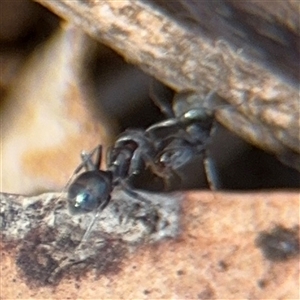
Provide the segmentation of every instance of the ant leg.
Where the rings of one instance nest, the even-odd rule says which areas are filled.
[[[149,205],[151,205],[151,201],[148,200],[143,197],[137,192],[132,189],[128,184],[126,181],[122,180],[120,183],[125,193],[129,196],[133,198],[138,200],[139,201],[143,202]]]
[[[145,164],[143,156],[143,150],[139,148],[137,148],[134,152],[134,153],[131,159],[128,173],[129,177],[132,175],[136,175],[140,173],[140,171],[144,169],[145,168]]]
[[[82,238],[80,244],[76,247],[78,247],[84,243],[87,240],[93,226],[98,217],[100,212],[107,206],[110,200],[110,197],[108,197],[97,209],[95,214],[94,214],[93,218],[90,223],[87,229]]]
[[[149,158],[144,160],[146,164],[148,168],[149,167],[153,174],[162,179],[164,187],[164,191],[167,192],[171,190],[172,190],[172,186],[174,187],[176,182],[176,186],[180,186],[182,182],[182,178],[181,177],[176,171],[169,168],[162,168],[158,166],[160,165],[155,164],[153,160]],[[175,184],[174,182],[175,179]]]
[[[160,109],[162,113],[164,113],[167,117],[168,118],[174,118],[175,116],[172,106],[170,102],[168,102],[168,99],[172,99],[174,94],[172,90],[168,88],[156,80],[153,80],[150,86],[150,92],[149,90],[150,97],[155,105]]]
[[[172,172],[171,170],[171,174],[164,175],[163,182],[164,180],[165,191],[168,192],[172,190],[172,188],[176,187],[176,189],[182,185],[182,178],[177,172],[173,170]]]
[[[203,163],[206,176],[209,186],[211,190],[217,190],[221,189],[221,185],[218,174],[216,166],[211,156],[209,149],[209,145],[212,141],[212,138],[215,134],[217,128],[217,124],[215,119],[214,119],[209,133],[209,137],[207,141],[206,146],[204,150],[204,154]]]
[[[212,190],[219,190],[221,186],[218,177],[217,173],[217,169],[213,160],[209,155],[209,151],[207,150],[206,150],[204,155],[204,159],[203,162],[207,180],[210,188]]]
[[[82,162],[78,165],[71,176],[71,178],[75,175],[81,171],[81,169],[85,168],[87,171],[91,169],[94,170],[99,169],[102,157],[102,147],[103,146],[99,145],[98,146],[88,153],[87,153],[84,151],[82,151],[80,155],[81,157]],[[91,158],[93,157],[96,152],[96,161],[97,162],[93,163]]]
[[[102,154],[102,147],[103,146],[99,145],[95,148],[89,153],[82,152],[81,155],[82,162],[78,165],[71,175],[67,181],[67,182],[61,193],[62,194],[67,190],[71,182],[73,181],[74,177],[75,176],[84,168],[85,170],[89,170],[89,168],[88,164],[90,164],[90,166],[94,166],[92,168],[92,170],[94,170],[100,167],[100,165]],[[97,154],[97,158],[95,163],[94,165],[91,158],[95,153]],[[59,199],[61,197],[60,195]]]
[[[142,202],[148,206],[149,207],[153,206],[152,205],[152,202],[149,200],[144,198],[139,192],[135,191],[129,186],[127,182],[123,180],[120,183],[124,192],[131,198],[133,198],[138,201]],[[135,204],[134,206],[133,204],[129,209],[124,220],[125,223],[127,223],[131,217],[134,217],[134,212],[136,208]]]
[[[102,147],[103,146],[99,145],[98,146],[91,151],[92,152],[87,153],[84,151],[81,152],[81,155],[82,163],[86,170],[89,171],[96,170],[100,168],[100,166],[102,158]],[[92,161],[92,157],[95,155],[96,157],[96,161],[94,162]],[[95,154],[96,153],[96,156]]]
[[[158,177],[162,179],[164,188],[164,192],[168,192],[171,191],[173,185],[172,182],[172,176],[169,174],[156,174]],[[171,172],[175,175],[178,175],[174,172]]]

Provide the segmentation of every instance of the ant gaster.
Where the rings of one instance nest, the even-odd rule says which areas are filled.
[[[89,153],[81,153],[82,162],[73,173],[76,177],[67,185],[68,191],[68,201],[71,212],[78,213],[83,213],[97,210],[96,215],[89,227],[88,232],[93,224],[97,216],[109,203],[112,190],[119,185],[124,191],[138,200],[149,202],[138,195],[130,186],[129,179],[147,169],[163,180],[166,189],[170,188],[171,177],[180,177],[177,170],[191,160],[197,155],[202,154],[204,158],[204,165],[208,181],[212,189],[217,188],[217,179],[215,175],[213,162],[210,158],[207,147],[214,128],[214,110],[202,107],[191,108],[184,112],[182,106],[186,105],[188,97],[195,97],[194,93],[184,92],[174,96],[174,102],[177,106],[176,114],[170,103],[153,95],[154,101],[167,116],[166,120],[156,123],[145,130],[137,129],[126,130],[119,136],[107,156],[107,170],[99,170],[102,158],[102,146],[98,146]],[[86,171],[76,176],[82,169]],[[92,157],[96,157],[95,162]]]

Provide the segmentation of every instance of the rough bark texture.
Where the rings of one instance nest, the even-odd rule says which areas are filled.
[[[90,217],[86,215],[79,217],[70,216],[59,194],[45,194],[32,198],[5,194],[1,194],[1,299],[64,299],[68,298],[77,299],[171,299],[299,299],[299,194],[294,192],[255,193],[243,194],[202,192],[179,194],[141,194],[147,199],[151,199],[151,205],[135,201],[124,194],[116,191],[110,204],[100,215],[89,236],[80,243],[83,234],[89,223]]]
[[[234,108],[220,110],[217,116],[222,123],[247,140],[278,155],[284,162],[300,170],[299,125],[299,3],[295,1],[278,1],[270,5],[256,1],[238,2],[234,1],[208,2],[180,1],[170,4],[160,1],[71,1],[61,0],[57,1],[37,0],[62,17],[70,20],[100,41],[117,51],[129,61],[136,64],[146,72],[151,74],[177,91],[192,90],[199,94],[199,103],[207,93],[213,91],[229,103],[233,104]]]

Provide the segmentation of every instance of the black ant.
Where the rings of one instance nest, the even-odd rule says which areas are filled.
[[[193,159],[197,155],[202,154],[204,158],[204,165],[208,181],[212,189],[216,189],[218,185],[214,170],[213,162],[210,158],[207,147],[214,129],[214,110],[202,107],[189,108],[185,113],[180,113],[180,108],[186,102],[188,97],[195,97],[195,93],[183,92],[174,96],[174,101],[179,109],[175,114],[171,104],[154,96],[154,101],[167,116],[166,120],[156,123],[145,130],[135,129],[126,130],[119,136],[107,156],[107,171],[99,170],[102,158],[102,146],[98,146],[89,153],[81,153],[82,162],[76,169],[71,178],[75,177],[67,187],[67,196],[71,212],[78,213],[84,213],[97,210],[96,214],[85,235],[89,232],[98,214],[106,207],[110,200],[112,190],[119,185],[124,191],[138,200],[149,202],[143,198],[131,188],[129,181],[132,177],[140,174],[143,170],[148,169],[163,180],[166,190],[170,188],[171,177],[180,177],[177,171],[180,167]],[[76,176],[82,169],[84,172]],[[96,157],[95,162],[92,157]]]

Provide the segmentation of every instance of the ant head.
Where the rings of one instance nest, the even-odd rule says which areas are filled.
[[[106,172],[98,170],[88,171],[81,174],[71,183],[68,189],[68,198],[69,206],[71,213],[83,213],[90,212],[94,210],[103,204],[109,199],[112,188],[112,177],[110,172]]]

